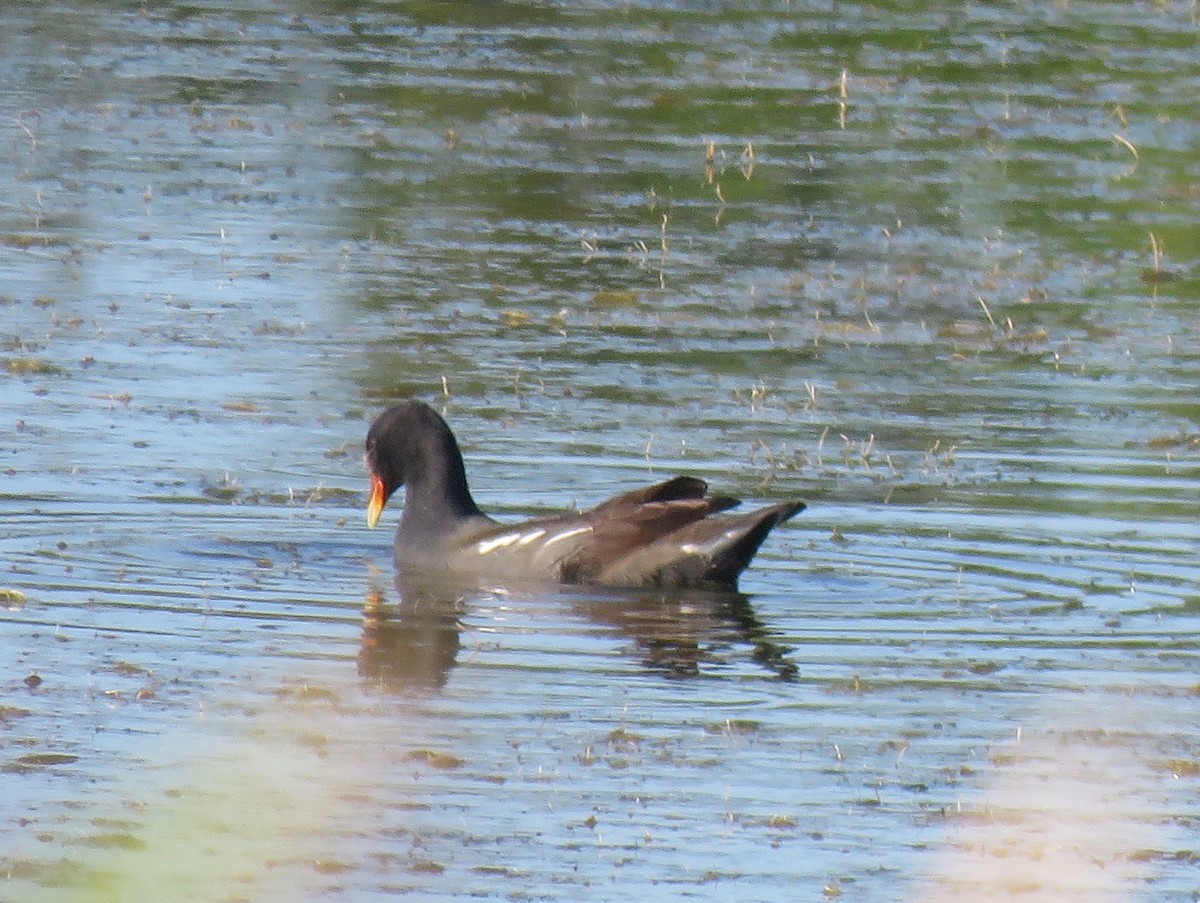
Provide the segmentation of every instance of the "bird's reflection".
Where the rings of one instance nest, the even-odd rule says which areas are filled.
[[[358,674],[388,690],[401,691],[417,688],[440,688],[456,661],[461,642],[461,619],[467,597],[450,586],[404,581],[397,578],[398,601],[396,605],[389,604],[378,584],[369,587],[363,613],[363,634],[358,659]]]
[[[701,676],[707,665],[714,669],[738,656],[738,648],[749,646],[751,659],[782,679],[794,679],[798,669],[787,657],[790,650],[778,642],[755,614],[749,596],[732,591],[666,590],[644,591],[590,593],[577,599],[572,608],[593,622],[611,627],[615,635],[633,640],[640,662],[647,670],[673,677]]]
[[[736,592],[687,590],[615,590],[606,588],[553,586],[549,591],[562,600],[565,608],[633,644],[632,653],[647,671],[677,678],[697,677],[739,658],[738,650],[749,646],[751,660],[782,680],[795,679],[798,668],[787,658],[790,651],[755,614],[749,597]],[[377,582],[368,591],[358,663],[359,674],[387,691],[400,692],[418,688],[437,689],[444,685],[461,649],[462,620],[474,600],[496,597],[497,589],[443,581],[415,581],[396,576],[397,602],[390,605]],[[544,596],[548,589],[543,586],[530,591]],[[503,593],[511,598],[517,590],[508,587]]]

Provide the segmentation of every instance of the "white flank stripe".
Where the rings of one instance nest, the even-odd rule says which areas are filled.
[[[507,547],[521,539],[522,534],[518,533],[512,533],[499,536],[489,540],[478,543],[476,547],[478,554],[483,555],[489,554],[499,548]]]
[[[544,543],[545,547],[553,544],[577,535],[592,531],[591,525],[586,525],[574,529],[568,530],[553,536]]]
[[[535,541],[547,533],[543,527],[521,536],[517,542],[517,546],[524,546]]]

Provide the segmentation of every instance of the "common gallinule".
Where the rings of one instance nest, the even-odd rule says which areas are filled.
[[[493,580],[529,580],[619,586],[732,587],[771,530],[806,507],[802,501],[786,501],[737,516],[711,517],[740,503],[736,498],[706,495],[705,481],[684,475],[609,499],[596,507],[510,524],[500,523],[480,511],[469,491],[463,461],[457,442],[443,418],[424,402],[409,400],[382,413],[367,432],[365,461],[372,477],[366,522],[374,528],[388,499],[401,485],[406,489],[405,505],[394,543],[395,560],[402,573],[446,572]]]

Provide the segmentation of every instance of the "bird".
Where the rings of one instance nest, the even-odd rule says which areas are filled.
[[[735,498],[709,494],[705,480],[682,475],[613,497],[586,510],[574,510],[515,523],[502,523],[485,514],[471,497],[461,450],[447,422],[430,405],[411,398],[382,412],[370,427],[365,442],[365,463],[371,477],[366,524],[374,529],[391,495],[404,486],[404,507],[394,541],[395,565],[404,575],[458,575],[487,580],[635,587],[736,589],[739,575],[745,570],[771,530],[806,508],[804,501],[785,501],[739,515],[720,515],[741,503]]]

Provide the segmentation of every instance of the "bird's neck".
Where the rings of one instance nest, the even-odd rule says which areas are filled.
[[[469,490],[461,454],[455,446],[438,455],[423,462],[405,483],[405,505],[400,527],[403,534],[414,539],[434,538],[454,530],[466,519],[483,516]]]

